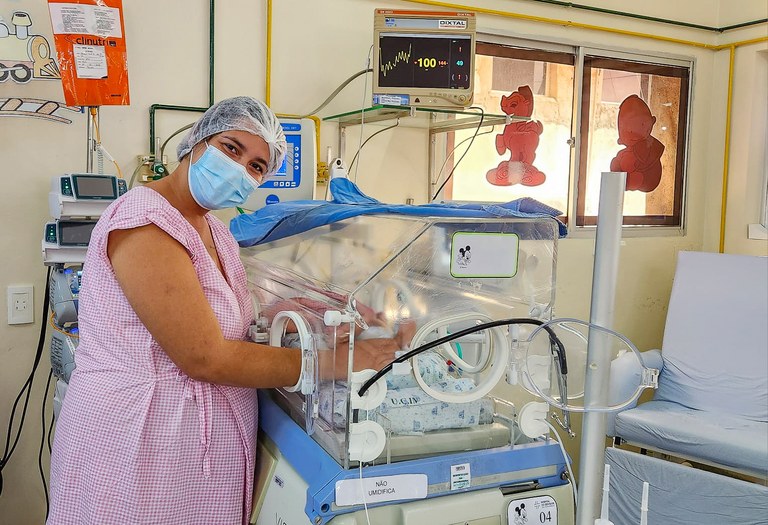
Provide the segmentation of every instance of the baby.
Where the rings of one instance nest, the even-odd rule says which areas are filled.
[[[354,325],[356,350],[384,352],[390,354],[394,351],[408,349],[416,331],[416,323],[411,320],[399,320],[395,329],[390,328],[382,312],[378,313],[368,306],[358,302],[355,307],[368,328],[364,329],[356,323]],[[288,310],[293,311],[300,310],[310,325],[310,329],[316,334],[322,334],[326,347],[332,347],[329,340],[335,335],[336,346],[348,344],[350,323],[343,323],[337,327],[325,326],[322,320],[326,311],[342,309],[333,307],[332,302],[345,306],[347,302],[346,296],[333,292],[321,291],[330,301],[324,301],[302,297],[279,301],[263,309],[263,315],[271,320],[278,312]],[[293,322],[289,322],[286,327],[283,343],[286,346],[298,346],[299,342],[297,328]]]

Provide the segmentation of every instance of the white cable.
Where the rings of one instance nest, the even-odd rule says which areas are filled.
[[[509,354],[509,347],[506,336],[499,326],[489,330],[492,336],[492,347],[489,351],[488,361],[493,356],[490,373],[474,390],[458,393],[449,393],[436,390],[430,387],[421,375],[417,361],[412,368],[416,380],[419,385],[427,394],[440,401],[451,403],[466,403],[478,400],[488,394],[500,381],[506,372]],[[475,312],[456,315],[436,320],[420,329],[412,340],[412,347],[421,346],[426,335],[439,326],[444,326],[454,322],[471,320],[480,321],[493,321],[487,315]],[[448,353],[458,358],[452,348],[448,345],[450,350]],[[481,368],[487,368],[487,364]],[[417,354],[414,358],[419,359]]]
[[[363,95],[361,105],[360,140],[358,150],[358,163],[355,168],[354,183],[357,184],[357,175],[360,163],[361,153],[363,141],[365,111],[367,92],[367,84],[368,76],[365,74]],[[371,56],[373,49],[373,45],[371,45],[367,57],[367,65],[366,69],[370,68],[372,58]]]
[[[112,156],[107,150],[101,143],[97,143],[96,145],[100,153],[101,153],[107,157],[111,162],[115,162],[115,160]]]
[[[331,95],[327,97],[325,101],[319,106],[312,111],[308,113],[301,115],[297,118],[301,119],[309,117],[315,115],[329,104],[341,91],[344,88],[355,79],[360,76],[369,73],[373,71],[368,67],[354,74],[348,78],[337,87]]]
[[[569,458],[562,443],[562,440],[559,434],[553,425],[544,419],[542,422],[546,424],[557,437],[556,441],[560,447],[566,466],[569,476],[573,494],[574,502],[575,506],[578,500],[576,482],[576,478],[574,477]]]
[[[96,144],[100,156],[99,167],[100,173],[103,173],[103,159],[101,156],[102,154],[108,158],[115,166],[118,176],[123,179],[122,173],[118,164],[114,158],[100,142]]]
[[[102,154],[102,150],[101,148],[97,148],[97,164],[98,174],[103,175],[104,173],[104,155]]]
[[[363,461],[359,459],[359,474],[361,494],[366,517],[367,524],[371,525],[367,504],[365,493],[365,486],[363,480]],[[365,446],[365,440],[363,440],[363,444],[361,448],[361,458],[363,454]]]

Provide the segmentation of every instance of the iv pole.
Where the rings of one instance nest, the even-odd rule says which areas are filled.
[[[87,147],[86,158],[86,173],[94,173],[94,153],[97,149],[97,143],[94,132],[94,120],[97,127],[99,124],[99,106],[86,106],[84,108],[87,119],[87,138],[86,142]]]
[[[626,172],[602,172],[597,228],[596,234],[590,322],[606,328],[613,328],[615,299],[623,216],[623,203],[626,180]],[[583,417],[576,525],[592,525],[599,516],[602,478],[605,461],[604,457],[606,434],[606,413],[586,411]],[[588,343],[584,401],[586,409],[590,406],[605,406],[608,400],[611,354],[607,338],[591,330]]]

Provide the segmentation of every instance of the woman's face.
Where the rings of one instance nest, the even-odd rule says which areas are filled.
[[[207,143],[223,152],[231,159],[245,167],[246,171],[260,184],[263,182],[267,169],[269,158],[269,148],[266,142],[259,136],[241,130],[228,130],[212,136],[207,139]]]

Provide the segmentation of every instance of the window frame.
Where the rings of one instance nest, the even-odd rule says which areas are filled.
[[[608,50],[583,46],[579,48],[580,54],[577,64],[577,75],[579,87],[579,96],[575,110],[579,112],[578,117],[578,133],[573,133],[576,138],[575,165],[573,169],[575,184],[572,202],[573,220],[568,225],[580,228],[596,227],[598,217],[585,215],[586,161],[585,155],[589,146],[582,143],[582,122],[588,117],[590,108],[589,102],[584,100],[585,89],[584,80],[588,75],[584,63],[587,56],[610,61],[631,63],[639,73],[646,67],[651,68],[665,67],[672,68],[688,68],[688,79],[681,88],[680,109],[678,116],[678,133],[673,202],[673,212],[671,216],[648,215],[623,215],[623,231],[630,231],[642,228],[665,229],[684,232],[686,219],[688,156],[690,145],[690,131],[692,88],[694,80],[694,59],[687,60]]]
[[[570,233],[577,238],[580,232],[593,232],[597,221],[583,214],[579,217],[580,204],[586,183],[586,174],[581,174],[582,156],[583,142],[587,137],[582,138],[582,116],[584,111],[589,111],[589,107],[584,107],[584,62],[586,56],[651,65],[655,67],[688,68],[687,85],[681,87],[677,151],[675,163],[677,173],[680,169],[680,176],[675,179],[673,210],[673,216],[624,216],[623,234],[629,236],[656,236],[685,235],[687,223],[689,164],[692,128],[693,89],[696,83],[696,57],[652,51],[641,53],[616,47],[607,48],[555,40],[541,40],[523,37],[501,31],[477,32],[477,44],[486,43],[537,52],[569,53],[574,55],[574,72],[571,152],[567,201],[568,205],[561,218],[568,224]],[[583,224],[578,224],[581,217],[585,219]],[[447,186],[453,186],[451,179]]]

